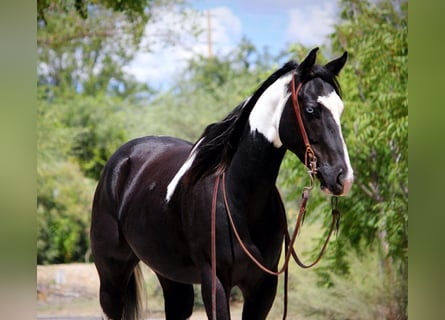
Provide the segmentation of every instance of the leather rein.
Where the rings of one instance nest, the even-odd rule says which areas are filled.
[[[311,179],[310,186],[303,187],[302,198],[300,204],[299,211],[294,230],[291,237],[288,230],[286,214],[282,201],[280,201],[282,224],[283,224],[285,245],[285,259],[282,267],[277,271],[272,270],[259,261],[249,250],[239,234],[233,219],[227,197],[225,178],[225,172],[216,175],[212,199],[211,218],[211,267],[212,277],[211,281],[212,289],[212,319],[216,320],[216,282],[217,278],[216,273],[216,211],[218,192],[221,179],[222,181],[222,193],[226,211],[231,227],[238,242],[246,255],[263,271],[271,275],[278,276],[285,272],[284,297],[284,306],[283,319],[286,319],[287,311],[287,294],[288,268],[291,255],[297,264],[303,268],[311,268],[319,262],[324,253],[328,243],[334,230],[338,231],[340,215],[338,208],[338,198],[333,196],[331,200],[331,206],[332,220],[329,233],[316,259],[312,263],[308,264],[303,263],[294,249],[294,243],[303,223],[306,212],[306,208],[310,192],[313,188],[314,184],[314,178],[317,172],[317,159],[311,146],[302,120],[300,108],[298,100],[298,94],[302,86],[302,81],[295,88],[295,74],[293,74],[291,84],[291,97],[298,124],[303,141],[305,145],[305,164],[309,169],[308,173]],[[276,191],[280,199],[280,194]]]

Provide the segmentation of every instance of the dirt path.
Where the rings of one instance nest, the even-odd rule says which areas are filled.
[[[56,316],[60,317],[65,316],[101,316],[101,311],[98,301],[98,296],[99,280],[94,265],[92,264],[74,263],[76,264],[68,264],[41,266],[37,266],[37,312],[39,319],[45,316]]]
[[[94,320],[101,319],[101,310],[98,299],[99,281],[97,273],[93,264],[76,263],[72,264],[65,264],[41,266],[37,266],[37,320],[63,319],[76,320]],[[163,314],[163,303],[162,298],[158,293],[158,297],[152,297],[148,303],[147,320],[164,319]],[[144,280],[152,292],[159,291],[157,280],[151,271],[143,266]],[[191,320],[202,320],[207,319],[204,310],[195,308]],[[240,311],[235,309],[232,313],[237,319]]]

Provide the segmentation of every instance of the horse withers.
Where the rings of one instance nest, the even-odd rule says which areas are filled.
[[[276,187],[276,180],[281,162],[287,149],[294,152],[305,164],[306,148],[292,101],[292,85],[299,86],[297,97],[301,121],[316,161],[316,174],[324,191],[337,196],[346,194],[352,186],[353,173],[340,125],[340,118],[344,108],[336,78],[346,61],[346,53],[324,65],[315,64],[317,48],[311,51],[301,64],[290,61],[264,81],[254,93],[240,104],[221,122],[210,124],[195,144],[176,138],[152,136],[135,139],[123,145],[111,156],[104,169],[94,196],[91,227],[91,243],[94,260],[100,279],[100,304],[107,319],[137,319],[140,315],[138,285],[140,278],[139,261],[145,262],[156,274],[163,290],[166,319],[185,319],[191,316],[194,302],[193,284],[201,284],[201,291],[208,318],[230,319],[229,296],[232,288],[237,285],[244,296],[242,319],[265,319],[274,301],[278,277],[266,273],[257,267],[241,248],[229,223],[220,184],[215,186],[216,177],[224,173],[226,202],[230,209],[238,233],[247,249],[268,269],[277,270],[285,231],[281,219],[283,204]],[[211,237],[211,220],[212,202],[215,210],[215,236]],[[214,274],[212,272],[212,239],[215,246]]]

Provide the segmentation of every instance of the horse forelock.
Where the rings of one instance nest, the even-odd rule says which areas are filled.
[[[318,65],[314,65],[312,69],[312,72],[306,77],[302,79],[303,82],[307,82],[315,78],[319,78],[325,82],[329,83],[333,88],[340,98],[342,94],[340,85],[338,81],[336,76],[328,70],[322,66]]]

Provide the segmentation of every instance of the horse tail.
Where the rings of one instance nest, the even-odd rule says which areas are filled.
[[[143,301],[145,291],[144,289],[143,276],[140,264],[137,264],[132,273],[129,281],[124,299],[124,304],[123,311],[122,320],[129,320],[142,319],[142,314],[144,310],[143,305],[144,299]]]

